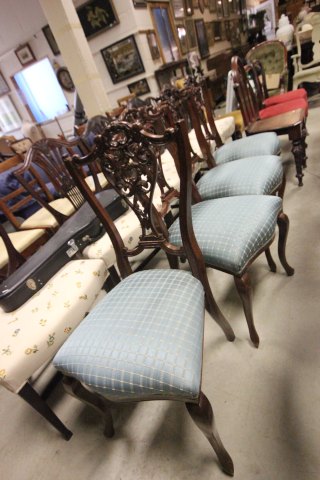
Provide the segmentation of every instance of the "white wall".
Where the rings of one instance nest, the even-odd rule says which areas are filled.
[[[160,67],[162,62],[152,60],[145,34],[139,34],[138,31],[153,28],[151,19],[147,9],[134,9],[132,0],[114,0],[114,4],[119,18],[119,24],[89,40],[89,45],[110,101],[110,103],[113,107],[117,107],[117,99],[130,94],[126,84],[146,78],[149,84],[152,94],[156,95],[158,90],[153,71]],[[99,50],[123,38],[134,34],[144,66],[145,72],[139,75],[117,84],[113,84],[110,77],[101,54]],[[0,70],[8,82],[11,92],[11,96],[23,120],[29,120],[28,113],[20,101],[10,78],[14,74],[22,68],[13,50],[0,57]],[[42,30],[34,32],[34,35],[27,40],[35,54],[37,61],[47,56],[51,61],[56,60],[60,66],[64,65],[63,58],[59,55],[55,58],[43,34]],[[210,13],[207,8],[202,15],[199,9],[195,9],[192,19],[203,18],[205,22],[215,19],[216,15]],[[210,55],[230,48],[230,43],[226,41],[216,42],[214,46],[210,48]],[[38,13],[35,11],[29,11],[25,8],[24,13],[26,23]],[[73,109],[74,95],[67,92],[64,92],[69,104],[70,108]],[[75,8],[85,2],[82,0],[74,0]],[[43,15],[41,11],[37,15]],[[202,62],[204,68],[206,62]]]

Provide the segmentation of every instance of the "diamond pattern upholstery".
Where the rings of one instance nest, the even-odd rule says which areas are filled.
[[[263,248],[273,237],[278,215],[282,208],[282,202],[281,198],[273,196],[240,196],[238,197],[230,197],[200,202],[192,207],[192,217],[194,232],[198,243],[207,264],[235,275],[241,275],[246,266],[259,250]],[[169,230],[169,239],[174,245],[181,246],[181,239],[179,223],[175,221]]]
[[[120,401],[160,398],[177,398],[185,401],[197,399],[200,391],[204,310],[204,295],[201,283],[187,272],[176,270],[149,270],[130,275],[113,289],[90,313],[64,344],[53,360],[55,367],[64,373],[77,379],[95,391],[110,399]]]
[[[281,185],[283,176],[283,169],[281,161],[278,156],[266,156],[251,157],[222,164],[210,170],[201,177],[197,184],[199,192],[203,200],[207,200],[238,195],[268,195],[275,191]]]
[[[268,132],[246,137],[235,141],[227,143],[215,151],[212,151],[217,165],[243,158],[264,155],[277,155],[280,151],[280,142],[277,136],[274,132]]]

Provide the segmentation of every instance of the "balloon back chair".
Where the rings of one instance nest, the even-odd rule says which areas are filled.
[[[222,469],[229,475],[233,475],[233,462],[222,444],[214,424],[211,405],[201,389],[204,312],[205,303],[215,304],[209,285],[202,287],[207,280],[203,258],[194,236],[191,219],[191,171],[188,167],[182,174],[183,188],[180,193],[180,218],[184,247],[174,247],[170,242],[166,225],[152,204],[152,199],[158,171],[158,149],[176,138],[180,149],[184,148],[181,138],[179,125],[176,132],[168,131],[163,135],[154,135],[141,130],[140,126],[119,122],[107,126],[102,134],[96,137],[94,148],[86,157],[66,161],[67,167],[74,177],[81,191],[101,220],[113,243],[122,280],[92,311],[59,351],[54,360],[54,364],[65,376],[65,388],[73,395],[98,408],[106,419],[105,435],[112,436],[114,432],[109,408],[112,402],[134,402],[148,400],[174,400],[184,402],[191,417],[210,442],[218,457]],[[142,231],[138,245],[130,250],[125,247],[113,223],[83,180],[80,169],[89,162],[97,160],[111,185],[119,192],[141,221]],[[192,273],[175,269],[151,270],[132,273],[128,258],[137,254],[146,248],[160,247],[169,255],[186,255],[189,261]],[[216,306],[214,307],[216,319],[230,341],[234,339],[233,331]]]
[[[231,63],[234,88],[244,121],[246,134],[249,136],[272,131],[279,135],[287,135],[292,143],[292,152],[294,157],[296,168],[296,176],[298,179],[298,185],[302,186],[303,171],[302,170],[306,165],[306,143],[305,141],[307,134],[305,123],[305,111],[302,107],[294,110],[280,114],[275,115],[268,118],[260,119],[259,112],[259,103],[253,89],[244,67],[243,63],[239,57],[234,56]]]
[[[285,45],[280,40],[267,40],[251,48],[246,55],[246,59],[250,64],[255,60],[259,60],[263,65],[267,78],[267,84],[268,90],[287,92],[288,82],[287,53]]]

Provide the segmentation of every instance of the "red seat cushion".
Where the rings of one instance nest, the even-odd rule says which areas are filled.
[[[264,103],[265,107],[267,107],[281,103],[295,100],[301,98],[307,101],[307,93],[305,89],[301,88],[295,90],[276,95],[265,99],[263,103]]]
[[[305,114],[307,117],[308,111],[308,104],[305,100],[301,98],[293,101],[282,103],[268,107],[265,108],[259,111],[259,115],[260,119],[263,119],[272,117],[276,115],[288,112],[296,109],[301,108],[305,110]]]

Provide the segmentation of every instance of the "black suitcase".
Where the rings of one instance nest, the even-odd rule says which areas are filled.
[[[45,285],[52,276],[56,273],[69,261],[77,254],[82,252],[86,246],[98,240],[106,232],[88,203],[85,203],[58,230],[45,244],[0,285],[0,305],[5,312],[10,312],[16,309],[22,305],[33,295]],[[128,208],[126,204],[114,190],[106,190],[97,194],[97,198],[107,211],[113,220],[114,220],[124,213]]]

